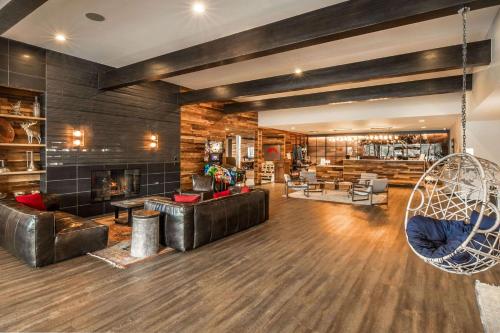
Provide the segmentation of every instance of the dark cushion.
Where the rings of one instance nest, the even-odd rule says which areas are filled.
[[[15,200],[20,203],[29,207],[42,211],[46,211],[47,209],[43,201],[43,196],[39,193],[34,193],[36,194],[21,195],[16,197]]]
[[[450,254],[456,250],[466,239],[472,230],[472,226],[466,224],[462,221],[446,220],[439,220],[418,215],[413,217],[408,221],[406,230],[410,244],[418,253],[427,258],[440,258]],[[468,254],[457,254],[449,260],[457,264],[466,262],[470,259]]]
[[[487,230],[493,227],[496,222],[496,217],[494,216],[483,215],[483,218],[479,227],[479,229]],[[475,226],[479,217],[479,212],[475,211],[473,211],[471,215],[471,219],[470,222],[472,226]]]

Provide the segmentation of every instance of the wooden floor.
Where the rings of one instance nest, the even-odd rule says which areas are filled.
[[[119,270],[88,256],[78,258],[37,270],[30,269],[0,248],[0,331],[87,331],[158,332],[457,332],[482,332],[474,291],[474,280],[500,285],[500,267],[472,277],[450,275],[423,263],[412,254],[405,242],[402,225],[408,189],[392,188],[390,209],[378,207],[358,207],[306,200],[282,198],[280,185],[271,188],[271,218],[268,223],[188,253],[175,253],[155,258],[126,270]]]

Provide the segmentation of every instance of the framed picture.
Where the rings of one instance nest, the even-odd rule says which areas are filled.
[[[265,144],[267,145],[263,145],[263,156],[265,161],[274,161],[281,160],[281,150],[280,145],[273,145]]]

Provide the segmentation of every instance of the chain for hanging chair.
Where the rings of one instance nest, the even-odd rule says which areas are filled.
[[[467,59],[468,37],[468,32],[467,28],[468,24],[468,13],[471,9],[468,7],[463,7],[459,12],[462,17],[462,71],[462,102],[461,117],[463,141],[462,142],[462,152],[466,152],[466,133],[467,111],[467,98],[466,94],[467,90]]]

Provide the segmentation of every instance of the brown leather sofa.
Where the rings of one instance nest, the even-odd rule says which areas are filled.
[[[269,219],[269,191],[262,189],[257,189],[247,193],[235,194],[227,197],[199,202],[194,204],[178,203],[165,199],[152,199],[145,202],[145,210],[155,210],[161,212],[160,220],[161,238],[163,244],[180,251],[188,251],[259,224],[263,223]]]
[[[32,267],[41,267],[105,248],[108,240],[108,227],[61,211],[41,211],[28,207],[12,199],[0,201],[0,246]],[[51,204],[46,204],[47,209],[53,209],[59,207],[51,196]]]

